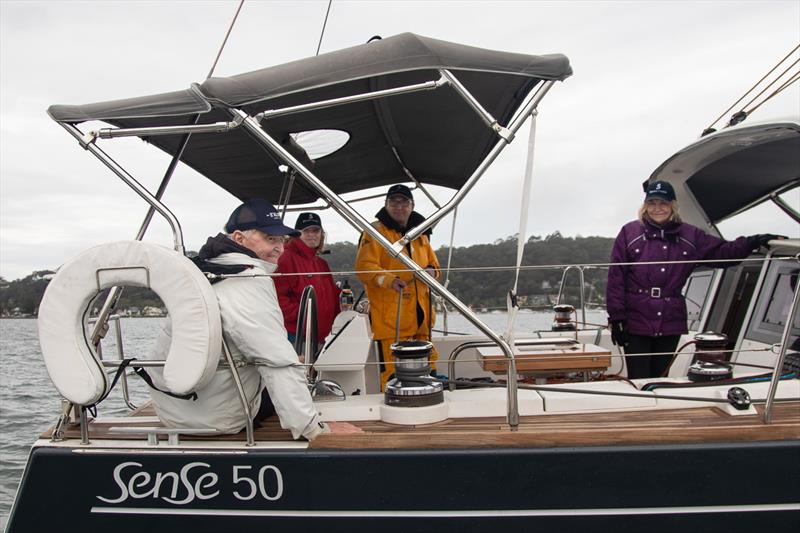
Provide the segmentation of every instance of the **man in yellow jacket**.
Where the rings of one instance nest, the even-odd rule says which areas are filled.
[[[365,286],[370,305],[370,316],[374,339],[379,341],[381,349],[381,391],[394,373],[394,367],[391,346],[395,339],[398,302],[401,294],[399,340],[430,340],[432,327],[435,317],[429,288],[414,276],[401,261],[391,256],[388,251],[367,234],[363,233],[360,240],[355,266],[359,277]],[[424,217],[415,211],[412,193],[406,185],[394,185],[388,189],[384,207],[376,215],[377,220],[372,224],[389,242],[396,242],[409,230],[424,221]],[[440,265],[429,240],[430,230],[405,246],[403,252],[438,280]],[[439,359],[435,347],[431,354],[431,367],[435,368],[433,361]]]

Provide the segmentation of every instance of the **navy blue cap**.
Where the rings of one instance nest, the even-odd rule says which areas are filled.
[[[403,196],[408,199],[413,201],[413,197],[410,189],[406,186],[401,184],[397,184],[390,187],[388,190],[386,197],[387,199],[392,196],[399,195]]]
[[[301,233],[294,229],[284,225],[280,215],[276,209],[272,204],[261,198],[254,198],[246,201],[236,208],[231,215],[225,227],[226,232],[230,234],[237,230],[242,231],[252,229],[256,229],[268,235],[279,236],[288,235],[297,237]]]
[[[676,197],[672,185],[668,182],[659,180],[648,184],[647,183],[645,200],[656,199],[660,199],[669,202],[674,201]]]
[[[308,212],[304,212],[299,215],[297,220],[295,224],[295,229],[300,230],[310,227],[316,226],[322,228],[321,218],[316,213]]]

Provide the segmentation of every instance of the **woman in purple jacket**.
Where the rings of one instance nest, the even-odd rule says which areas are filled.
[[[739,238],[729,242],[710,235],[694,226],[681,222],[674,190],[668,182],[656,181],[647,185],[645,200],[639,211],[639,218],[623,226],[615,241],[610,263],[635,263],[631,265],[618,265],[609,267],[607,291],[607,308],[613,343],[624,348],[628,377],[632,379],[662,376],[665,372],[682,334],[687,333],[687,309],[681,291],[691,272],[699,265],[694,263],[660,263],[673,261],[735,259],[745,258],[755,249],[778,236],[765,234]],[[648,353],[660,353],[665,355],[644,356]],[[720,266],[731,266],[730,262]]]

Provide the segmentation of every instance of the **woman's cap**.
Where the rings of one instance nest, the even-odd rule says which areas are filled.
[[[226,232],[230,234],[237,230],[244,231],[251,229],[256,229],[268,235],[279,236],[287,235],[294,236],[299,236],[300,232],[294,229],[284,225],[280,215],[274,206],[267,201],[261,198],[254,198],[246,201],[236,208],[232,213],[225,227]]]
[[[322,226],[320,217],[316,213],[308,212],[304,212],[299,215],[295,224],[295,229],[302,230],[307,228],[316,226],[321,228]]]
[[[671,184],[665,181],[661,180],[646,184],[646,192],[645,201],[652,199],[660,199],[669,202],[676,200],[675,193]]]

